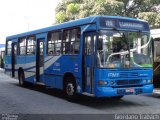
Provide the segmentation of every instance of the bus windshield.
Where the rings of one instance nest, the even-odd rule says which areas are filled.
[[[113,31],[101,30],[99,33],[97,45],[97,61],[98,67],[105,68],[131,68],[148,67],[152,67],[152,59],[151,44],[151,40],[150,35],[149,33],[122,31]]]

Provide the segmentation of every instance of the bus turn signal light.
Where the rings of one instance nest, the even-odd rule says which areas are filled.
[[[98,85],[107,85],[108,83],[108,82],[103,80],[99,80],[98,83]]]

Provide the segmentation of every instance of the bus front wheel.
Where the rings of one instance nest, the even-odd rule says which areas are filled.
[[[65,98],[66,96],[67,100],[72,102],[76,101],[77,96],[76,93],[76,85],[74,81],[75,80],[67,80],[65,83],[64,88]]]
[[[115,100],[121,100],[119,99],[123,98],[123,96],[113,96],[115,97],[110,97]]]
[[[26,85],[24,73],[22,70],[19,75],[19,85],[24,87]]]

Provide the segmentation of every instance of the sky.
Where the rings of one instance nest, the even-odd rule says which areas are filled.
[[[55,22],[55,9],[57,5],[61,0],[0,0],[0,44],[1,44],[5,43],[5,39],[7,35],[8,36],[25,32],[42,28],[50,26]]]

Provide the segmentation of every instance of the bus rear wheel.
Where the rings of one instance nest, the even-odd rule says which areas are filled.
[[[75,80],[67,80],[64,85],[64,90],[65,96],[67,100],[72,102],[76,101],[77,96],[76,93],[76,85],[74,81]]]

